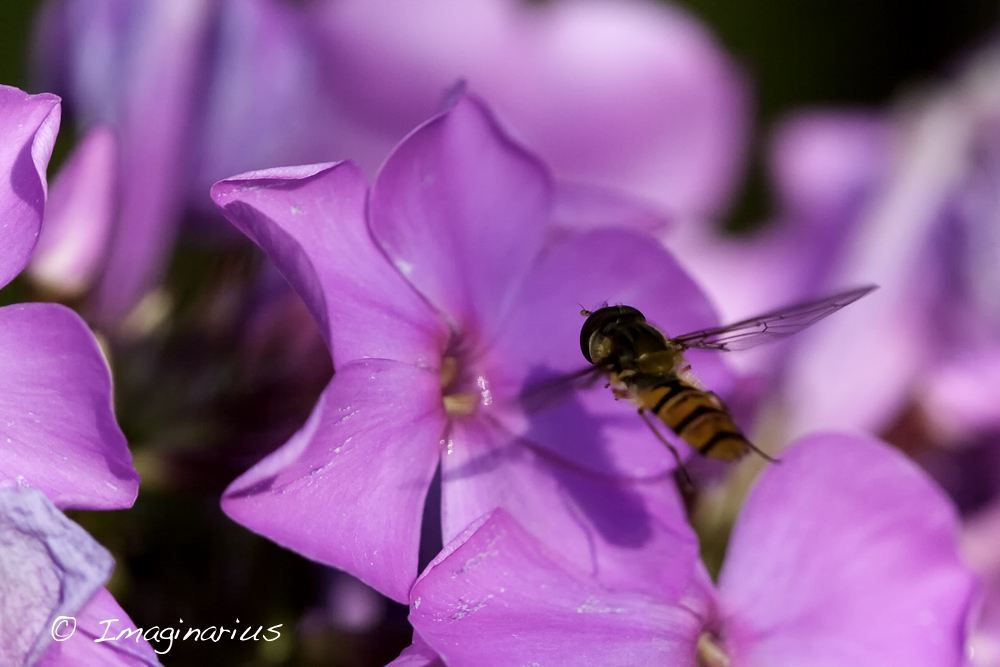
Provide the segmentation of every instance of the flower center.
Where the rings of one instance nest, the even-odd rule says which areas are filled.
[[[699,638],[696,651],[696,663],[697,667],[729,667],[731,663],[729,658],[720,639],[712,633],[708,632],[703,632]]]
[[[470,373],[467,365],[461,363],[458,356],[452,355],[445,355],[441,361],[441,382],[443,406],[449,417],[457,418],[468,417],[475,413],[479,405],[489,406],[492,402],[492,394],[489,387],[489,383],[483,374]]]

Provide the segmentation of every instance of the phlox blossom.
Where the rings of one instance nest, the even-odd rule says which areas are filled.
[[[305,426],[289,442],[238,478],[224,494],[223,509],[240,523],[312,558],[342,568],[396,600],[406,600],[416,575],[422,516],[429,486],[440,465],[442,538],[449,542],[480,516],[500,505],[541,540],[555,545],[609,587],[664,589],[665,595],[678,594],[674,571],[690,572],[695,545],[686,528],[676,492],[665,480],[675,462],[626,401],[618,402],[598,384],[533,406],[528,389],[586,366],[579,349],[580,304],[595,306],[606,300],[634,305],[667,331],[690,331],[716,323],[709,302],[651,235],[599,226],[643,219],[624,199],[611,206],[576,189],[572,207],[558,206],[558,188],[541,162],[505,136],[484,105],[464,95],[446,112],[415,130],[392,154],[369,190],[359,169],[349,162],[277,169],[238,176],[215,185],[212,194],[226,216],[264,249],[305,301],[324,332],[334,360],[335,375]],[[690,357],[704,382],[725,395],[733,379],[718,357],[707,353]]]
[[[63,515],[60,509],[118,509],[131,506],[137,494],[139,477],[112,411],[110,372],[93,336],[78,315],[57,304],[15,304],[0,308],[0,487],[0,662],[6,665],[159,665],[155,655],[147,643],[138,643],[125,650],[108,649],[82,638],[106,614],[124,614],[103,587],[113,567],[113,558],[82,529]],[[47,190],[45,172],[61,118],[59,100],[53,95],[30,96],[14,88],[0,85],[0,219],[0,287],[10,281],[28,262],[42,224]],[[81,635],[54,646],[51,628],[57,616],[80,616]]]
[[[975,579],[958,556],[955,508],[921,470],[900,454],[874,439],[829,433],[807,437],[786,449],[782,464],[767,467],[756,482],[735,525],[717,588],[705,578],[678,600],[665,599],[652,592],[609,591],[566,562],[559,550],[538,542],[501,509],[487,516],[444,550],[415,583],[410,598],[410,619],[415,629],[414,643],[393,663],[393,667],[418,667],[447,664],[452,667],[524,664],[617,666],[640,665],[735,667],[824,667],[901,665],[955,667],[964,664],[968,617]]]
[[[749,105],[742,76],[703,25],[679,8],[644,0],[568,0],[538,5],[519,0],[416,0],[404,3],[344,0],[304,3],[276,0],[239,0],[136,3],[129,0],[51,0],[44,5],[37,36],[37,67],[47,88],[63,95],[85,132],[100,124],[114,129],[118,143],[118,191],[105,260],[85,284],[97,283],[92,306],[104,326],[116,325],[160,279],[183,218],[202,232],[221,228],[206,194],[211,183],[227,175],[276,165],[351,158],[371,175],[408,131],[441,110],[441,101],[460,79],[468,82],[504,115],[527,144],[561,177],[597,183],[654,200],[680,219],[717,215],[730,197],[744,160]],[[66,287],[78,290],[75,273]]]

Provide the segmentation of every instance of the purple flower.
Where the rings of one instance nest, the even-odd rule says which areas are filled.
[[[132,506],[139,481],[123,436],[111,411],[111,375],[94,338],[80,318],[67,308],[52,304],[18,304],[0,308],[0,449],[0,601],[3,619],[17,619],[17,624],[6,621],[0,634],[0,662],[14,665],[61,664],[44,651],[51,639],[50,629],[57,616],[74,615],[97,593],[114,565],[109,554],[55,508],[116,509]],[[0,214],[5,222],[0,241],[0,286],[5,284],[24,267],[35,244],[44,211],[46,188],[45,170],[57,133],[60,112],[58,99],[50,95],[30,96],[16,89],[0,85]],[[102,660],[103,650],[90,662],[82,662],[82,654],[63,645],[64,664],[110,664]],[[154,656],[147,664],[158,664]]]
[[[369,192],[359,169],[350,163],[277,169],[243,175],[217,184],[212,194],[227,217],[263,248],[308,304],[332,351],[336,373],[307,423],[287,444],[236,480],[224,495],[223,508],[233,519],[303,554],[348,571],[394,599],[405,601],[416,572],[424,500],[437,468],[441,466],[443,538],[448,542],[484,513],[500,505],[539,538],[554,544],[609,586],[673,587],[669,571],[693,558],[694,541],[687,535],[675,492],[662,479],[675,463],[631,407],[600,388],[573,393],[545,409],[526,410],[520,399],[526,386],[585,366],[579,351],[580,306],[607,300],[632,304],[669,331],[693,330],[715,322],[709,303],[652,237],[625,231],[599,230],[576,233],[553,225],[553,188],[546,168],[502,134],[489,114],[478,102],[464,96],[446,113],[417,129],[392,154]],[[691,358],[704,382],[725,394],[733,379],[716,356]]]
[[[228,2],[136,3],[119,0],[80,1],[56,0],[46,5],[38,36],[38,54],[44,85],[68,98],[83,128],[104,124],[114,128],[119,148],[117,218],[95,298],[96,315],[107,326],[119,321],[159,281],[185,211],[211,209],[207,194],[210,184],[227,173],[289,161],[321,159],[331,147],[318,139],[314,129],[326,122],[317,72],[301,34],[300,17],[290,6],[269,0]]]
[[[426,0],[405,4],[363,0],[316,2],[313,12],[325,59],[326,75],[342,113],[343,135],[361,137],[346,155],[373,171],[403,134],[438,110],[442,93],[463,78],[515,129],[518,137],[562,178],[606,185],[658,202],[680,218],[699,218],[719,212],[731,194],[742,165],[749,106],[741,76],[702,25],[679,8],[667,4],[616,0],[565,0],[536,6],[519,0]]]
[[[138,479],[123,435],[118,427],[111,410],[111,380],[108,368],[92,334],[75,312],[55,304],[17,304],[0,308],[0,365],[5,370],[0,377],[0,486],[34,486],[42,491],[60,508],[113,509],[131,506],[137,493]],[[58,130],[59,100],[49,95],[29,96],[13,87],[0,87],[0,170],[4,189],[0,193],[0,207],[5,223],[0,243],[0,286],[23,269],[35,244],[42,218],[47,187],[44,172]]]
[[[797,113],[779,128],[772,145],[773,175],[781,209],[777,220],[752,241],[720,244],[702,237],[680,244],[689,267],[728,314],[737,317],[847,285],[873,282],[882,286],[878,292],[800,337],[783,360],[766,359],[763,368],[780,370],[776,392],[788,417],[786,430],[790,438],[817,428],[850,428],[883,433],[917,413],[928,422],[954,425],[964,415],[944,413],[965,401],[969,391],[942,402],[938,381],[977,366],[985,372],[982,384],[989,385],[990,360],[1000,354],[1000,318],[995,261],[1000,244],[996,229],[1000,175],[1000,106],[994,93],[1000,74],[1000,60],[995,49],[977,56],[949,82],[887,111],[819,110]],[[979,409],[974,418],[982,424],[1000,419],[995,402],[992,418]]]
[[[725,203],[741,168],[747,121],[746,93],[738,73],[703,28],[680,10],[643,2],[575,0],[534,8],[511,0],[425,1],[401,7],[362,2],[326,2],[305,8],[274,0],[138,4],[124,0],[52,0],[46,5],[37,38],[38,63],[46,88],[64,94],[85,129],[103,123],[115,129],[119,146],[119,205],[106,264],[98,276],[95,310],[104,326],[120,321],[160,279],[182,218],[206,220],[208,185],[229,174],[283,164],[353,158],[372,174],[394,145],[415,126],[440,111],[443,97],[463,79],[493,101],[519,134],[564,177],[599,183],[640,195],[668,208],[680,220],[717,213]]]
[[[718,306],[724,321],[737,321],[784,306],[829,294],[848,286],[878,281],[868,274],[849,278],[834,277],[840,263],[848,252],[851,232],[859,227],[866,204],[886,179],[891,164],[892,132],[889,123],[877,113],[853,110],[799,112],[780,124],[771,141],[770,165],[779,214],[761,230],[751,235],[725,238],[710,229],[692,227],[669,230],[662,236],[668,248],[676,252]],[[734,356],[733,361],[743,370],[758,376],[771,386],[781,381],[793,348],[812,335],[809,331],[784,344],[767,346]],[[852,319],[852,337],[870,329]],[[858,309],[857,304],[835,317],[838,321]],[[865,299],[863,304],[880,297],[881,291]],[[806,404],[815,392],[803,397]],[[787,398],[797,402],[798,394]]]
[[[87,532],[71,521],[51,504],[39,490],[30,488],[0,488],[0,541],[3,557],[3,587],[2,606],[5,625],[0,647],[0,661],[6,665],[30,665],[35,663],[52,641],[51,629],[57,617],[73,615],[86,604],[108,578],[113,568],[113,559],[107,551],[93,540]]]
[[[106,643],[93,641],[105,635],[101,620],[116,619],[132,627],[126,614],[103,587],[115,564],[111,555],[84,530],[67,518],[37,488],[0,488],[0,535],[3,588],[0,606],[5,623],[0,639],[0,660],[4,665],[27,666],[154,666],[160,664],[152,647],[143,639]]]
[[[817,196],[816,179],[799,180],[794,164],[803,160],[801,151],[787,150],[835,142],[853,132],[859,143],[875,135],[829,112],[800,118],[780,135],[777,169],[785,201],[792,201],[786,234],[799,254],[822,259],[819,281],[851,282],[862,278],[880,283],[883,289],[803,341],[788,364],[780,390],[791,415],[789,428],[793,433],[834,423],[879,432],[919,460],[937,478],[969,516],[966,538],[969,561],[989,582],[975,641],[977,665],[1000,664],[995,527],[1000,487],[997,380],[1000,375],[1000,279],[996,259],[1000,252],[997,219],[1000,212],[1000,100],[995,93],[1000,76],[1000,51],[993,45],[956,69],[951,79],[884,113],[868,115],[869,129],[876,129],[882,140],[869,142],[869,160],[846,161],[852,167],[831,180],[842,185],[839,197]],[[810,221],[829,220],[825,239]]]
[[[0,254],[0,286],[5,285],[23,269],[33,250],[41,224],[47,192],[45,172],[58,129],[60,116],[59,99],[52,95],[29,96],[15,88],[0,85],[0,140],[0,172],[4,177],[0,182],[0,211],[4,216],[4,235],[0,240],[3,244]]]
[[[106,126],[98,126],[89,132],[77,146],[53,182],[45,216],[45,223],[27,271],[35,281],[47,289],[67,297],[78,297],[86,292],[104,260],[114,219],[117,178],[117,150],[115,136]]]
[[[819,666],[907,664],[939,667],[964,665],[966,623],[975,581],[957,555],[957,517],[949,501],[910,461],[875,440],[829,433],[808,438],[786,450],[782,464],[769,466],[755,484],[734,529],[718,587],[691,585],[680,598],[605,589],[566,562],[558,550],[540,543],[500,509],[446,548],[413,586],[410,603],[415,643],[393,665],[432,665],[440,657],[448,666],[528,664],[579,665],[719,665],[779,667],[806,664]]]

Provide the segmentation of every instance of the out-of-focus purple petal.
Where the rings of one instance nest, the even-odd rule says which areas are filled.
[[[420,636],[418,632],[414,631],[413,639],[411,645],[402,651],[400,655],[386,667],[445,667],[437,653],[427,645]]]
[[[472,84],[478,90],[496,77],[516,76],[525,49],[511,48],[522,44],[520,37],[511,31],[514,13],[512,4],[490,0],[443,0],[439,2],[416,2],[400,5],[390,2],[321,2],[313,5],[313,24],[317,29],[326,60],[326,77],[336,96],[358,126],[373,126],[382,134],[386,148],[390,148],[416,126],[438,112],[444,96],[460,79],[469,79],[473,72],[486,74],[473,77]],[[373,152],[369,162],[362,162],[366,170],[375,170],[387,154],[387,150],[380,153]],[[504,61],[513,68],[507,75],[490,65]]]
[[[488,337],[506,317],[514,297],[548,233],[552,196],[550,181],[544,166],[505,136],[481,102],[463,95],[448,112],[417,129],[395,150],[381,170],[371,191],[370,224],[373,235],[401,274],[462,333],[475,332]]]
[[[896,166],[876,196],[862,208],[855,231],[844,245],[826,282],[843,287],[875,282],[882,289],[800,336],[785,384],[785,399],[791,411],[789,434],[795,436],[818,428],[844,428],[878,431],[899,411],[915,384],[916,375],[930,364],[938,346],[936,313],[930,309],[937,300],[946,298],[934,258],[939,251],[936,231],[963,169],[966,152],[955,148],[969,145],[968,111],[946,95],[925,104],[898,136]]]
[[[637,307],[650,321],[672,337],[718,324],[710,303],[672,257],[652,237],[632,232],[603,230],[573,236],[550,248],[534,266],[494,343],[495,367],[493,390],[497,397],[516,397],[530,386],[589,366],[580,349],[581,306],[594,310],[606,302]],[[497,405],[496,414],[510,430],[569,461],[602,474],[616,473],[639,477],[660,475],[674,466],[674,460],[627,401],[616,401],[600,380],[571,393],[535,396],[529,389],[521,406]],[[718,353],[689,352],[694,373],[711,389],[724,397],[732,388],[734,379]],[[665,426],[664,435],[686,448]],[[601,429],[594,428],[594,419],[600,419]]]
[[[439,459],[439,442],[445,427],[440,390],[440,378],[436,372],[388,360],[360,360],[341,366],[305,426],[287,443],[232,483],[221,501],[224,511],[238,522],[303,555],[348,571],[389,597],[404,602],[417,572],[417,559],[424,500]]]
[[[410,619],[420,637],[451,667],[547,664],[557,666],[693,665],[699,620],[677,602],[635,593],[611,592],[565,562],[558,553],[547,549],[501,510],[495,511],[483,524],[444,551],[413,586]]]
[[[76,629],[71,638],[51,643],[35,667],[159,667],[161,664],[154,649],[141,633],[114,640],[95,641],[106,637],[115,639],[124,628],[132,629],[136,626],[107,590],[102,587],[76,616]],[[169,647],[165,641],[160,648],[165,651]]]
[[[442,459],[442,512],[443,540],[447,543],[456,537],[479,517],[500,506],[545,544],[557,546],[562,556],[609,588],[643,591],[669,599],[679,598],[689,582],[692,565],[697,557],[697,540],[687,523],[680,499],[671,478],[645,483],[626,483],[621,480],[586,472],[537,451],[486,420],[454,421],[448,437],[448,452]]]
[[[950,439],[963,440],[978,433],[1000,430],[1000,347],[968,353],[928,373],[920,397],[923,409],[937,431]]]
[[[307,304],[329,343],[337,367],[348,361],[368,357],[399,360],[424,365],[437,364],[439,355],[448,343],[449,332],[438,316],[428,307],[385,258],[370,237],[365,218],[367,188],[363,175],[352,163],[264,170],[224,180],[213,187],[212,196],[227,218],[262,248]]]
[[[50,94],[29,95],[16,88],[0,85],[0,214],[3,220],[3,233],[0,239],[0,287],[6,284],[25,267],[36,244],[44,210],[47,191],[46,171],[59,127],[60,117],[59,98]]]
[[[826,110],[799,113],[782,121],[770,147],[772,176],[784,214],[802,225],[845,223],[847,215],[856,213],[858,208],[885,180],[893,158],[891,127],[887,117],[864,111]]]
[[[560,1],[538,8],[533,68],[524,73],[528,86],[506,79],[496,98],[497,111],[522,130],[527,145],[540,154],[559,177],[598,183],[625,189],[660,203],[680,216],[699,218],[719,212],[726,202],[742,166],[749,113],[748,95],[739,74],[701,24],[677,7],[658,3],[612,0]],[[487,98],[493,100],[492,90],[484,89]]]
[[[307,164],[352,155],[335,152],[326,140],[335,121],[326,117],[326,90],[321,79],[320,67],[309,40],[304,39],[304,15],[293,4],[274,0],[231,0],[219,3],[213,31],[211,77],[206,86],[207,97],[196,139],[198,159],[189,197],[196,205],[210,204],[208,192],[214,182],[231,175],[280,165]]]
[[[770,168],[779,199],[780,215],[762,231],[749,237],[727,238],[700,227],[681,227],[664,235],[664,241],[709,294],[726,322],[732,322],[832,292],[829,279],[842,259],[840,255],[872,197],[887,179],[894,156],[893,136],[887,118],[866,111],[824,110],[798,113],[780,123],[770,146]],[[788,355],[779,347],[767,346],[746,354],[734,355],[733,361],[741,367],[775,376]],[[858,284],[874,280],[871,276],[858,278]]]
[[[924,473],[902,455],[874,439],[828,433],[808,438],[784,451],[781,464],[768,466],[749,495],[733,532],[719,584],[727,630],[725,640],[737,665],[762,666],[807,664],[821,666],[901,664],[934,667],[963,664],[965,631],[974,584],[973,576],[957,555],[958,520],[952,504]]]
[[[996,548],[1000,540],[1000,504],[995,501],[992,505],[964,521],[962,529],[961,551],[966,562],[982,578],[982,599],[969,638],[970,664],[976,667],[997,667],[1000,663],[1000,551]]]
[[[721,324],[737,322],[785,306],[824,295],[816,292],[817,285],[803,276],[801,256],[810,257],[808,250],[800,245],[801,239],[781,228],[770,228],[750,238],[726,238],[711,230],[689,226],[661,235],[664,243],[684,268],[698,283],[719,311]],[[774,375],[781,367],[775,357],[784,357],[784,342],[726,356],[726,361],[742,371]]]
[[[702,26],[680,10],[660,4],[611,0],[563,1],[534,6],[511,0],[431,0],[400,5],[389,2],[357,0],[316,3],[316,25],[326,52],[329,80],[345,109],[346,126],[391,142],[436,111],[446,90],[463,79],[483,95],[534,152],[538,152],[560,177],[594,182],[640,194],[685,216],[713,213],[724,204],[742,162],[748,103],[740,77]]]
[[[111,379],[108,367],[89,329],[73,311],[56,304],[16,304],[0,309],[0,414],[0,485],[31,485],[43,491],[58,507],[95,510],[129,508],[137,495],[139,476],[132,466],[130,451],[112,413]]]
[[[669,225],[668,217],[656,206],[628,196],[617,190],[575,182],[556,182],[554,191],[555,197],[551,216],[553,225],[580,232],[605,227],[625,228],[650,233],[662,231]]]
[[[53,182],[44,225],[28,269],[32,278],[49,288],[69,296],[79,295],[89,287],[103,257],[108,243],[116,211],[117,163],[116,141],[113,132],[105,126],[98,126],[87,134],[78,145]]]
[[[182,202],[181,195],[186,178],[188,135],[191,130],[194,99],[199,90],[204,39],[214,3],[203,0],[162,3],[134,3],[111,0],[100,5],[87,1],[69,5],[69,20],[78,21],[79,51],[73,55],[87,71],[76,78],[93,97],[75,96],[81,103],[80,116],[85,121],[108,123],[117,128],[119,141],[120,193],[119,221],[96,297],[96,317],[110,326],[121,320],[160,279],[175,238]],[[95,91],[107,87],[105,100],[96,101]],[[90,82],[87,77],[98,77],[105,85]],[[95,48],[88,50],[89,39]]]
[[[0,618],[5,619],[0,629],[0,663],[7,665],[33,665],[52,641],[53,623],[61,616],[74,616],[106,581],[114,566],[112,556],[85,531],[56,509],[38,489],[20,488],[16,489],[0,489],[0,583]]]

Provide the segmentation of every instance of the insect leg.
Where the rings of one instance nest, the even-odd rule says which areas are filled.
[[[638,413],[649,427],[657,438],[667,447],[674,457],[676,461],[678,471],[680,472],[682,484],[685,491],[692,492],[695,490],[693,481],[685,467],[679,454],[675,447],[665,439],[645,413],[644,408],[639,408]]]

